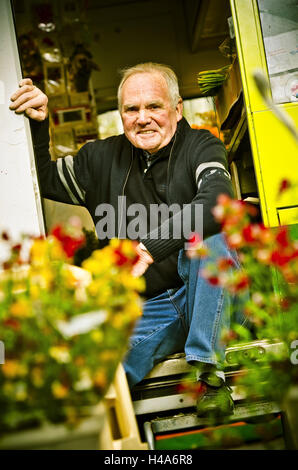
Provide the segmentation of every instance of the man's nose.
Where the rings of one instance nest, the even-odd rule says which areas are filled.
[[[150,122],[151,118],[150,111],[146,109],[140,109],[138,115],[138,124],[144,125]]]

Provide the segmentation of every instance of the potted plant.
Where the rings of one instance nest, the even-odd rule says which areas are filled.
[[[47,447],[46,438],[40,442],[40,426],[52,439],[57,435],[66,436],[83,425],[81,420],[91,416],[113,380],[115,371],[126,350],[128,340],[135,322],[141,312],[141,303],[139,293],[143,288],[143,279],[136,279],[129,273],[137,258],[133,242],[126,240],[113,240],[103,250],[96,250],[82,262],[82,268],[71,265],[74,253],[82,244],[84,239],[75,227],[65,229],[58,226],[46,237],[35,238],[25,237],[17,245],[3,232],[1,243],[2,253],[6,252],[1,268],[0,281],[0,336],[5,352],[4,364],[0,364],[0,448],[34,447],[33,437],[25,439],[25,429],[36,428],[37,446]],[[52,429],[54,424],[59,426],[60,431]],[[65,425],[73,431],[65,431]]]

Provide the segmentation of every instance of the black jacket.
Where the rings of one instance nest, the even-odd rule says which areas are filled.
[[[117,221],[118,219],[119,196],[124,196],[128,178],[132,176],[133,161],[137,153],[124,134],[88,143],[83,146],[75,157],[70,156],[53,161],[50,160],[49,148],[48,120],[41,123],[31,120],[31,125],[42,196],[57,201],[85,206],[89,211],[96,227],[101,217],[96,214],[96,208],[101,204],[110,204],[114,207]],[[178,204],[183,208],[183,204],[191,204],[187,209],[191,214],[190,231],[195,227],[195,213],[193,209],[196,204],[202,204],[203,212],[203,221],[202,234],[205,239],[221,230],[210,210],[215,206],[218,195],[222,193],[233,195],[230,176],[227,170],[226,150],[222,142],[206,130],[192,129],[184,118],[179,123],[170,147],[165,180],[167,205]],[[177,214],[140,239],[154,258],[155,263],[163,261],[183,247],[188,234],[183,238],[172,238],[173,221],[182,214]],[[108,240],[101,240],[101,246],[107,245]],[[118,234],[117,226],[115,236],[121,236],[121,227]],[[164,236],[170,227],[170,235]]]

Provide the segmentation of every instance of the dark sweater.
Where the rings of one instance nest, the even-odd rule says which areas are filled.
[[[205,238],[218,232],[221,228],[215,221],[211,211],[215,204],[219,194],[224,193],[232,196],[233,192],[230,177],[227,171],[226,151],[223,143],[208,131],[191,129],[186,120],[182,119],[178,124],[176,132],[171,142],[157,153],[148,169],[142,151],[133,147],[124,134],[85,144],[74,158],[70,156],[59,159],[55,162],[50,160],[49,147],[48,121],[41,122],[31,121],[31,126],[42,196],[57,201],[85,206],[90,213],[100,238],[103,234],[99,233],[103,215],[98,209],[98,205],[109,204],[114,208],[116,217],[115,236],[127,236],[126,229],[130,220],[118,214],[119,196],[126,196],[126,207],[133,203],[140,203],[149,208],[150,204],[179,204],[182,210],[183,204],[189,204],[187,208],[152,228],[149,220],[141,222],[147,230],[139,237],[153,257],[155,262],[150,266],[145,275],[147,287],[145,295],[149,297],[157,295],[170,288],[178,287],[183,284],[177,273],[177,254],[184,244],[190,232],[196,227],[195,212],[195,204],[203,204],[203,221],[202,234]],[[186,211],[190,229],[181,237],[175,238],[175,223]],[[109,242],[106,238],[99,242],[103,247]],[[121,223],[120,231],[118,225],[119,219]]]

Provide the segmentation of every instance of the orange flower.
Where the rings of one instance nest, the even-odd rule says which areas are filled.
[[[106,373],[103,369],[98,369],[95,374],[93,378],[94,385],[101,389],[104,389],[107,384],[107,380]]]
[[[58,399],[62,399],[66,397],[67,396],[69,392],[69,388],[65,386],[59,382],[58,381],[54,381],[51,387],[53,396]]]
[[[31,312],[30,310],[30,306],[28,300],[24,299],[19,299],[19,300],[13,303],[10,307],[10,312],[13,316],[21,318],[24,317],[24,318],[30,316]]]
[[[6,360],[4,364],[1,367],[4,375],[9,378],[13,378],[26,375],[27,371],[27,367],[22,364],[19,361],[11,359],[12,360]]]

